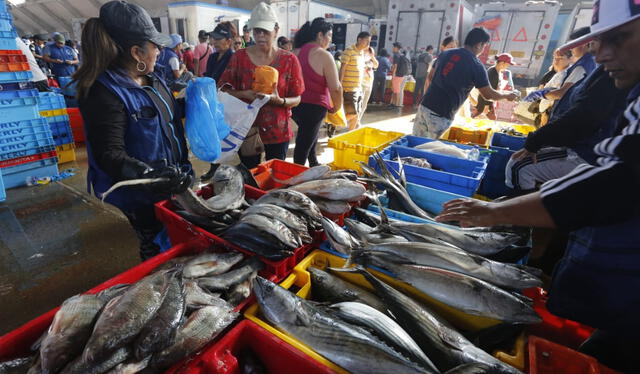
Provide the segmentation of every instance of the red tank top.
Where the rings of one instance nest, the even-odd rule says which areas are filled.
[[[319,105],[331,110],[331,102],[326,77],[315,72],[309,63],[309,53],[313,47],[317,47],[317,45],[312,43],[306,43],[300,50],[298,56],[302,71],[304,81],[305,89],[301,97],[301,102],[303,103]]]

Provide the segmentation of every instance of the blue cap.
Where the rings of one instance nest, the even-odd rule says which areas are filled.
[[[180,44],[184,43],[183,42],[182,36],[178,34],[172,34],[170,35],[171,41],[171,43],[166,46],[172,49],[179,45]]]

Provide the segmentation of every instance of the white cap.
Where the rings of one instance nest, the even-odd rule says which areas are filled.
[[[579,46],[588,43],[598,36],[613,29],[640,18],[640,0],[596,0],[594,4],[591,28],[591,33],[571,41],[560,47],[560,51],[565,51]]]
[[[276,11],[271,5],[261,2],[253,8],[250,18],[247,24],[249,29],[260,28],[269,31],[273,31],[275,28],[277,21],[278,21]]]

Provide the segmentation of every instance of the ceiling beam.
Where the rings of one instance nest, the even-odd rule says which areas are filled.
[[[73,16],[72,18],[85,18],[83,14],[82,14],[67,0],[58,0],[58,4],[60,4],[65,10],[67,12]]]
[[[49,6],[44,3],[38,3],[39,7],[44,11],[50,15],[52,19],[56,21],[59,25],[63,27],[65,31],[71,31],[71,25],[70,21],[71,20],[67,21],[58,16],[56,12],[52,10]],[[57,31],[63,31],[61,30],[54,30]]]
[[[15,12],[18,11],[22,13],[26,18],[35,23],[41,25],[41,27],[43,27],[48,30],[54,31],[56,29],[55,25],[54,25],[49,22],[44,20],[36,15],[31,11],[29,10],[24,6],[19,6],[21,7],[14,7],[11,9]]]

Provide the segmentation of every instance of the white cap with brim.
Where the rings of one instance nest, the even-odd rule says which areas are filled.
[[[640,18],[640,1],[636,0],[597,0],[594,4],[592,21],[590,33],[569,42],[561,46],[558,50],[565,51],[578,47],[591,41],[602,34]]]
[[[253,8],[250,18],[247,24],[248,28],[251,29],[257,28],[269,31],[273,31],[274,30],[278,20],[276,12],[274,8],[270,5],[263,2],[261,2]]]

